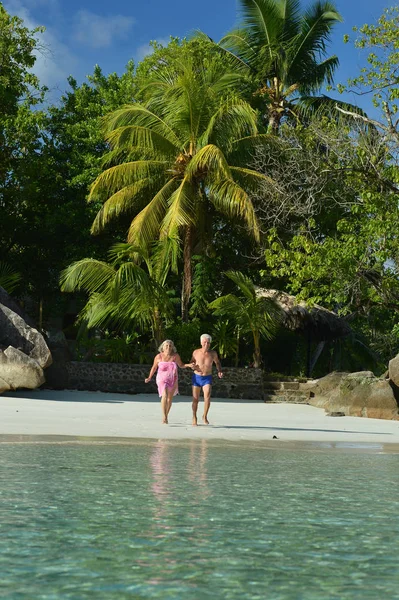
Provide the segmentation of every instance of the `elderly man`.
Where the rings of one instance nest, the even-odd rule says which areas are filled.
[[[210,407],[212,383],[212,367],[214,362],[218,372],[218,377],[222,379],[223,375],[220,361],[216,351],[210,350],[212,338],[209,334],[202,334],[200,338],[201,348],[194,350],[192,357],[192,361],[196,366],[192,378],[192,393],[193,399],[192,404],[193,418],[192,425],[197,426],[197,411],[201,388],[203,389],[204,405],[203,423],[207,425],[209,422],[207,417]]]

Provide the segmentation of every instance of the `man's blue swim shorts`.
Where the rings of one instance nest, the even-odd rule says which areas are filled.
[[[207,375],[203,376],[195,373],[192,376],[192,386],[199,387],[203,387],[203,386],[208,384],[212,385],[212,375]]]

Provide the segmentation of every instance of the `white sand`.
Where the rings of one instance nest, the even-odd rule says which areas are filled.
[[[270,442],[276,435],[279,441],[274,440],[275,445],[287,442],[316,442],[339,447],[364,445],[377,449],[387,444],[399,444],[399,421],[393,421],[351,417],[328,417],[322,409],[300,404],[267,404],[251,401],[213,399],[209,416],[210,426],[200,425],[196,427],[191,426],[191,398],[179,395],[175,400],[169,418],[169,425],[162,425],[159,398],[153,394],[133,395],[91,392],[39,390],[29,391],[20,391],[0,396],[0,435],[4,441],[18,435],[41,436],[70,436],[106,438],[121,438],[194,439]],[[197,416],[202,417],[203,404],[201,400]]]

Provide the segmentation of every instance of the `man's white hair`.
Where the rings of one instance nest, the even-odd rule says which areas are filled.
[[[212,337],[208,334],[202,334],[200,337],[200,341],[201,343],[203,339],[205,339],[209,341],[210,344],[212,341]]]

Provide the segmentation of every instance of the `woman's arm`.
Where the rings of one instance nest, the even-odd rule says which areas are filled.
[[[176,354],[175,357],[175,361],[177,365],[181,368],[192,368],[192,370],[195,366],[195,362],[185,363],[183,363],[179,354]]]
[[[145,379],[145,383],[146,383],[150,382],[153,376],[157,369],[160,358],[160,357],[159,353],[154,359],[154,361],[148,377],[148,378]]]

